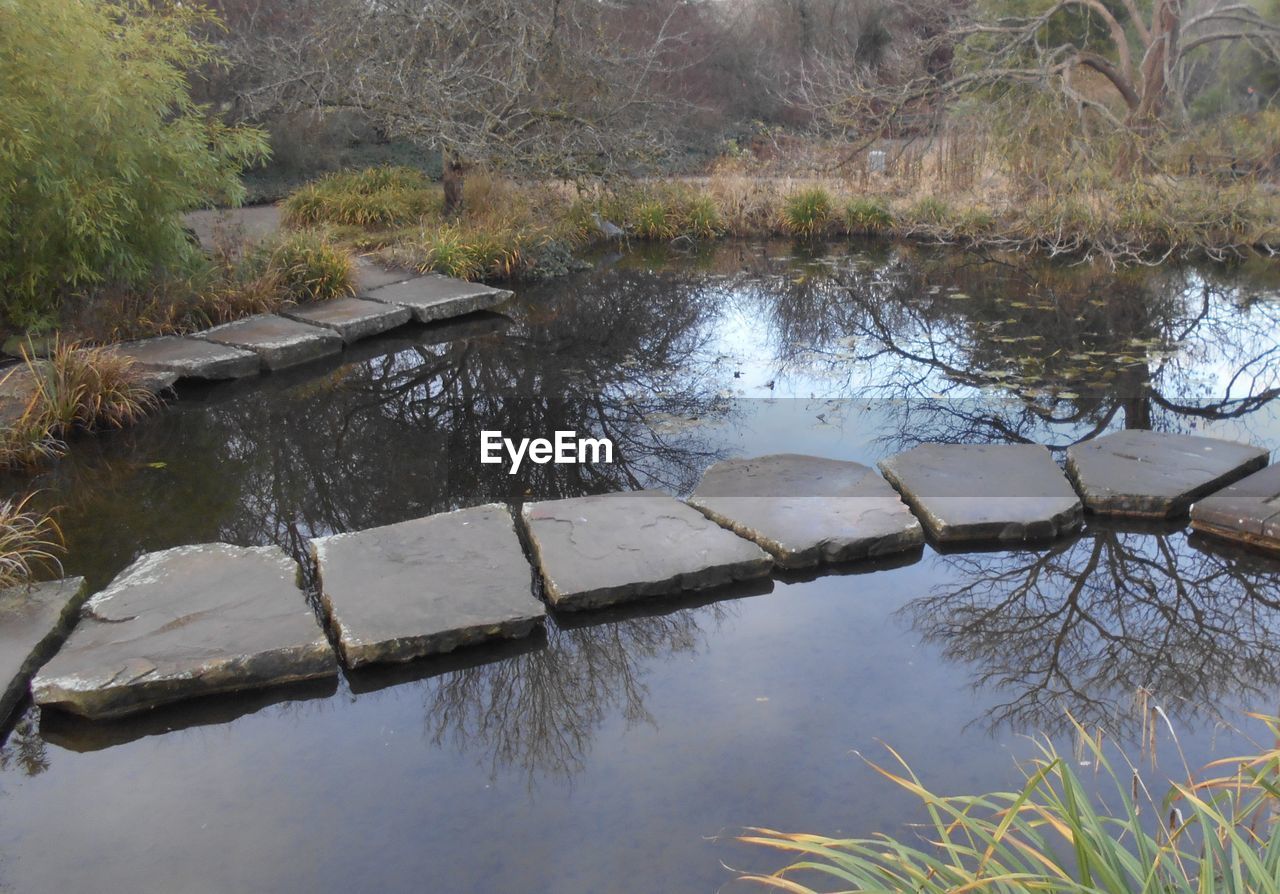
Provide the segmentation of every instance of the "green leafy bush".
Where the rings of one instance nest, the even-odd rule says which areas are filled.
[[[214,19],[204,7],[167,0],[84,0],[52,2],[0,0],[0,185],[0,315],[8,325],[29,326],[47,322],[65,295],[101,283],[135,283],[192,259],[198,253],[182,227],[181,213],[213,200],[237,202],[242,194],[238,172],[267,153],[265,138],[257,129],[230,126],[210,117],[190,99],[187,72],[215,61],[214,46],[198,36]]]

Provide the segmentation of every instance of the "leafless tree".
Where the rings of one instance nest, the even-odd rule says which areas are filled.
[[[1172,108],[1185,108],[1183,72],[1202,48],[1231,43],[1246,43],[1266,58],[1280,63],[1280,25],[1247,2],[1235,0],[1118,0],[1046,0],[1032,4],[1030,13],[1006,3],[936,6],[931,21],[910,34],[913,43],[898,46],[900,57],[915,60],[916,70],[885,86],[854,59],[829,56],[813,65],[795,99],[810,108],[831,127],[863,134],[875,133],[902,114],[928,111],[940,115],[954,99],[966,94],[1017,87],[1041,91],[1077,110],[1082,120],[1096,119],[1115,131],[1141,137],[1152,132]],[[1108,92],[1084,86],[1082,69],[1099,75]],[[1121,166],[1133,166],[1139,159],[1133,151],[1121,157]]]
[[[236,65],[254,72],[239,99],[250,112],[349,109],[363,113],[389,136],[400,136],[443,156],[446,212],[461,210],[463,180],[468,169],[476,165],[515,174],[577,179],[628,170],[661,154],[667,141],[661,113],[667,104],[649,85],[660,73],[669,72],[672,45],[678,41],[670,13],[645,34],[626,31],[625,4],[574,0],[303,0],[288,30],[243,31],[234,55]]]

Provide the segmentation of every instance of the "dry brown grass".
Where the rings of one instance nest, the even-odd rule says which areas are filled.
[[[27,583],[42,566],[57,566],[63,543],[61,533],[52,517],[33,511],[29,506],[31,497],[18,499],[0,500],[0,590]]]

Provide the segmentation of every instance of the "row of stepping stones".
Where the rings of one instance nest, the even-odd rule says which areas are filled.
[[[323,618],[345,667],[405,661],[491,639],[524,637],[542,622],[548,609],[578,611],[764,577],[775,568],[796,569],[920,550],[927,536],[941,546],[995,541],[1011,543],[1061,536],[1080,526],[1084,512],[1160,518],[1182,515],[1199,498],[1237,482],[1192,510],[1197,526],[1220,533],[1240,530],[1235,518],[1260,518],[1280,491],[1279,465],[1245,478],[1266,464],[1268,453],[1260,448],[1209,438],[1128,431],[1072,447],[1065,476],[1044,447],[1035,445],[925,445],[885,460],[877,471],[857,463],[788,454],[715,463],[686,502],[653,490],[528,503],[517,520],[505,504],[485,505],[311,541]],[[30,687],[36,703],[95,718],[118,716],[191,696],[334,676],[339,670],[330,643],[300,588],[300,568],[279,548],[204,544],[146,554],[85,603],[83,580],[58,581],[0,595],[0,680],[10,680],[4,712]],[[545,602],[534,595],[526,550],[537,569]],[[61,649],[40,667],[65,636]]]
[[[283,309],[279,314],[258,314],[188,336],[164,336],[116,345],[114,350],[133,359],[140,370],[171,377],[165,387],[180,379],[211,381],[233,379],[296,366],[340,352],[347,345],[393,330],[410,322],[431,323],[493,308],[511,298],[511,292],[434,274],[420,275],[382,271],[357,296]]]

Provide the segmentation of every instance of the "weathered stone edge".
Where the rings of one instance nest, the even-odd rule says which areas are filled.
[[[38,671],[60,648],[74,627],[82,607],[90,595],[85,577],[67,578],[66,583],[74,584],[77,588],[64,606],[54,627],[35,646],[22,665],[17,676],[8,682],[4,691],[0,693],[0,726],[4,723],[27,694],[32,680]]]
[[[719,498],[700,498],[693,495],[683,501],[721,527],[758,545],[772,556],[777,567],[787,570],[810,568],[824,564],[839,564],[900,553],[922,546],[924,542],[923,528],[913,514],[914,528],[877,537],[867,537],[851,540],[831,538],[806,549],[793,548],[748,525],[726,515],[704,500],[714,500]]]
[[[1209,495],[1214,494],[1232,484],[1266,467],[1269,463],[1269,452],[1263,450],[1260,454],[1242,465],[1209,481],[1178,498],[1140,497],[1135,501],[1127,497],[1094,492],[1084,486],[1080,479],[1074,456],[1069,450],[1066,462],[1066,474],[1087,510],[1098,515],[1144,519],[1171,519],[1186,516],[1195,502]],[[1091,443],[1085,440],[1081,446]]]

